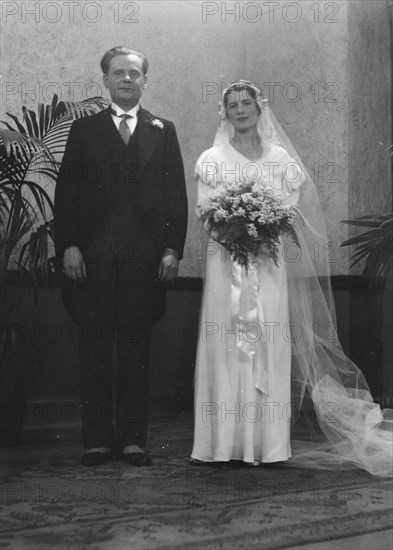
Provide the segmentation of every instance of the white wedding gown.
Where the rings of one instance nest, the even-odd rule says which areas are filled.
[[[227,251],[215,241],[211,239],[204,243],[203,258],[206,262],[206,269],[195,375],[195,426],[192,458],[202,461],[220,461],[239,460],[250,463],[285,461],[291,456],[290,436],[291,420],[291,335],[289,321],[286,265],[282,258],[282,245],[277,266],[267,258],[262,258],[248,270],[233,262]],[[264,180],[268,177],[270,185],[289,194],[288,202],[296,204],[302,180],[284,169],[293,161],[282,147],[272,144],[265,147],[261,159],[251,161],[235,150],[229,142],[205,151],[196,164],[196,175],[198,182],[198,210],[207,203],[207,195],[216,185],[242,176]]]

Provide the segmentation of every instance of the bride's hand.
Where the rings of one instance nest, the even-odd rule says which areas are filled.
[[[210,229],[209,226],[208,220],[205,220],[203,223],[203,227],[206,232],[208,233],[209,237],[218,242],[220,242],[219,239],[219,235],[217,231],[215,230]]]
[[[261,241],[258,246],[259,254],[262,255],[269,256],[270,254],[270,250],[266,243],[262,241]]]
[[[213,230],[209,231],[209,236],[214,240],[218,242],[222,242],[222,238],[220,241],[219,239],[219,235],[217,231]]]
[[[211,230],[208,232],[210,237],[211,238],[220,244],[224,246],[225,244],[225,238],[221,236],[220,235],[216,230]]]

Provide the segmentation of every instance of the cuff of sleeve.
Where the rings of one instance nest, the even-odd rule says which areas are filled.
[[[164,249],[164,255],[166,255],[168,254],[176,256],[176,258],[179,258],[179,254],[177,250],[170,248],[169,249],[168,247]]]

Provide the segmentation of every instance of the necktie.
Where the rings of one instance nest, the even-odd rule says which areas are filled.
[[[130,115],[126,114],[122,114],[121,116],[120,114],[121,120],[122,119],[119,126],[119,132],[125,144],[127,145],[129,141],[131,136],[131,132],[129,126],[128,126],[126,121],[129,119],[134,118]]]

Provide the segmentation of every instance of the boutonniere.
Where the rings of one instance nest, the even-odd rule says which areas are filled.
[[[156,127],[160,129],[163,129],[164,127],[163,122],[158,119],[149,119],[148,123],[153,127]]]

